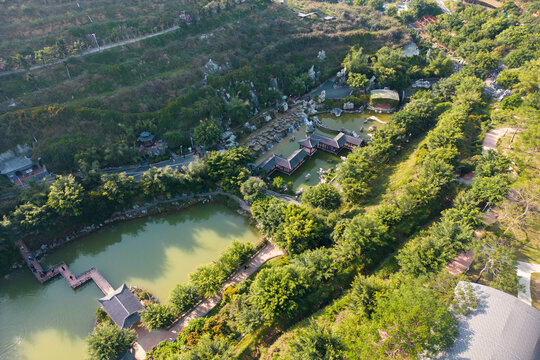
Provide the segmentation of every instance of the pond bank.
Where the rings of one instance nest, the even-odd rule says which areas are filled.
[[[257,244],[261,238],[259,233],[238,213],[222,205],[207,202],[207,205],[194,206],[183,211],[121,222],[111,226],[107,226],[92,234],[84,241],[72,241],[50,253],[41,261],[45,268],[63,260],[75,274],[81,273],[94,265],[115,289],[123,283],[147,289],[161,302],[165,303],[176,284],[188,281],[189,274],[199,266],[216,260],[223,251],[236,239]],[[74,291],[61,278],[53,279],[42,286],[26,268],[13,272],[8,279],[0,279],[0,305],[3,309],[0,313],[0,360],[19,359],[68,360],[85,358],[86,350],[85,338],[93,328],[95,308],[99,305],[96,299],[104,296],[94,284],[83,286]]]
[[[105,227],[123,222],[126,222],[152,216],[168,214],[184,210],[199,204],[205,204],[209,202],[216,201],[220,202],[215,196],[225,196],[239,204],[241,211],[237,211],[242,215],[249,213],[249,206],[241,199],[231,194],[219,191],[188,195],[184,194],[171,199],[161,200],[154,199],[154,201],[142,205],[136,204],[132,208],[114,213],[111,217],[98,224],[92,224],[77,230],[66,232],[59,236],[40,243],[39,247],[28,246],[34,253],[35,258],[39,260],[53,249],[56,249],[74,240],[82,238],[90,235]],[[22,259],[12,266],[12,271],[25,267],[25,261]],[[4,275],[5,278],[9,278],[10,273]],[[222,202],[228,207],[227,202]]]

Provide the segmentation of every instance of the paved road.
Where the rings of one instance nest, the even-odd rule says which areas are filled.
[[[271,190],[267,190],[267,195],[272,196],[276,198],[284,201],[289,203],[293,203],[299,205],[300,203],[297,199],[297,198],[292,196],[278,193]]]
[[[347,97],[351,95],[353,91],[353,88],[346,86],[342,86],[334,87],[335,83],[335,76],[325,82],[315,89],[308,94],[311,96],[320,95],[324,89],[326,96],[326,98],[331,99],[342,99]]]
[[[179,26],[174,26],[167,29],[154,33],[119,42],[106,45],[88,50],[75,55],[70,56],[50,63],[32,66],[29,70],[31,71],[59,64],[71,58],[81,57],[98,52],[109,49],[141,41],[150,38],[168,33],[179,29]],[[6,76],[12,74],[18,73],[22,73],[26,71],[26,69],[19,69],[11,71],[0,72],[0,76]]]
[[[182,167],[188,165],[199,157],[191,154],[184,156],[176,156],[171,159],[156,163],[152,164],[146,164],[142,165],[134,166],[121,167],[112,169],[104,169],[101,171],[105,174],[115,174],[124,173],[128,176],[132,176],[136,179],[139,179],[143,173],[152,167],[163,168],[168,166],[174,169],[178,169]]]
[[[482,151],[485,155],[490,149],[496,151],[497,143],[499,139],[505,135],[510,132],[518,132],[519,130],[518,128],[506,127],[501,127],[499,128],[493,129],[487,132],[483,141],[482,147]]]
[[[447,14],[450,14],[451,12],[445,5],[443,1],[441,0],[436,0],[437,5],[440,7],[443,12],[443,13]]]

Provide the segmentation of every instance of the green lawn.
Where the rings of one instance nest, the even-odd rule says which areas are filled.
[[[414,174],[417,155],[417,149],[422,142],[425,135],[411,141],[387,166],[372,183],[372,189],[364,209],[368,210],[380,204],[382,200],[394,197],[401,191],[402,187],[408,183]]]

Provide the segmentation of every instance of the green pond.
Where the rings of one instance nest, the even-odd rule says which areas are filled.
[[[317,185],[319,181],[318,173],[320,169],[327,170],[332,167],[336,167],[341,161],[341,157],[347,155],[349,151],[343,150],[337,156],[323,151],[319,151],[313,156],[307,159],[296,172],[289,176],[276,171],[271,177],[281,176],[287,183],[292,183],[292,187],[294,191],[312,186]],[[370,120],[366,121],[369,116],[375,116],[383,122],[387,122],[390,116],[389,114],[378,114],[368,111],[363,114],[356,113],[352,114],[347,114],[343,113],[340,117],[330,114],[321,114],[317,116],[324,124],[333,129],[338,130],[342,128],[348,129],[357,132],[361,138],[368,139],[367,130],[370,126],[376,126],[379,130],[383,128],[385,124]],[[255,163],[259,164],[266,159],[273,153],[287,157],[294,151],[299,148],[298,141],[306,137],[306,126],[304,124],[294,132],[289,134],[271,149],[257,159]],[[333,138],[336,134],[317,129],[316,132]],[[366,131],[359,131],[363,126]],[[305,179],[309,173],[309,180]]]
[[[188,281],[188,275],[198,267],[218,258],[220,253],[235,239],[256,243],[259,237],[256,231],[249,226],[243,217],[224,207],[213,204],[193,208],[176,213],[118,224],[104,229],[85,238],[76,240],[56,250],[41,261],[46,266],[65,261],[74,273],[80,274],[94,265],[113,287],[119,287],[123,282],[149,289],[163,304],[176,284]],[[0,360],[22,359],[33,360],[75,360],[87,358],[85,338],[92,329],[94,321],[94,312],[98,305],[97,299],[104,296],[94,283],[90,282],[74,291],[63,278],[58,277],[43,285],[36,280],[28,269],[24,268],[11,273],[8,277],[0,279]]]

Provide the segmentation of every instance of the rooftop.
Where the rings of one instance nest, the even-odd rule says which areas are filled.
[[[469,315],[459,320],[459,334],[452,348],[439,359],[450,360],[460,359],[519,360],[535,360],[540,359],[540,312],[511,295],[490,287],[474,283],[460,281],[455,289],[470,284],[476,297],[480,300],[478,307]]]
[[[389,99],[397,101],[399,101],[399,94],[395,91],[387,89],[378,89],[374,90],[371,90],[370,94],[372,99]]]
[[[98,300],[115,323],[121,328],[129,328],[139,319],[138,312],[144,309],[144,307],[130,290],[125,283],[123,285],[108,295]]]
[[[31,159],[24,155],[22,156],[16,157],[6,161],[0,164],[0,174],[6,175],[12,173],[31,167],[33,163]]]
[[[333,138],[328,137],[320,134],[314,133],[310,136],[298,142],[300,145],[307,148],[314,148],[320,143],[336,148],[341,148],[347,143],[354,146],[360,146],[362,143],[362,139],[353,137],[342,132],[340,132]]]
[[[138,138],[139,141],[142,142],[151,141],[154,139],[154,135],[151,133],[147,131],[142,131],[144,132],[141,132]]]
[[[295,168],[302,160],[308,156],[308,153],[302,149],[295,150],[288,158],[273,154],[258,166],[267,172],[270,172],[275,166],[279,166],[291,170]]]

